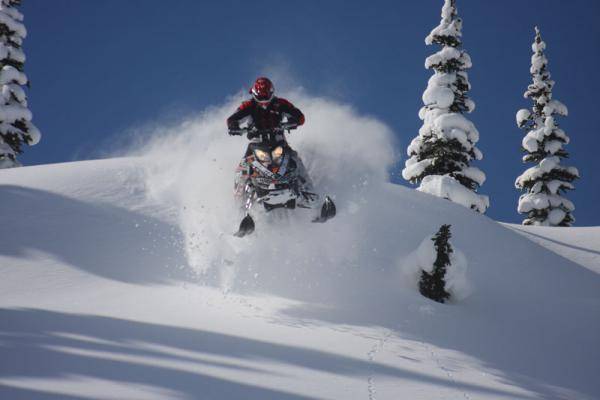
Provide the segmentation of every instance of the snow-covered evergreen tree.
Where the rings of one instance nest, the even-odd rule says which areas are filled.
[[[569,113],[566,106],[551,96],[554,83],[548,70],[548,60],[544,53],[546,46],[537,27],[535,27],[535,40],[532,46],[533,53],[530,72],[534,81],[529,86],[523,97],[533,100],[532,110],[522,109],[518,111],[516,117],[518,126],[527,132],[521,144],[525,153],[522,161],[536,163],[537,165],[528,169],[516,179],[515,187],[526,192],[519,197],[518,212],[529,215],[522,223],[528,225],[561,226],[570,226],[574,221],[572,213],[574,206],[572,202],[561,195],[566,191],[574,188],[572,182],[580,176],[577,168],[561,166],[561,159],[568,157],[568,153],[563,149],[563,145],[569,143],[569,138],[556,122],[555,115],[565,116]]]
[[[450,298],[450,294],[445,290],[446,284],[445,278],[447,269],[451,264],[450,256],[453,251],[449,241],[451,237],[450,229],[450,225],[442,225],[437,233],[430,239],[434,242],[434,246],[436,253],[436,257],[433,265],[427,271],[422,269],[419,285],[420,294],[437,302],[443,303]]]
[[[22,22],[24,17],[16,8],[21,4],[21,0],[0,0],[0,84],[1,88],[0,99],[0,168],[7,168],[20,166],[16,156],[22,152],[22,144],[33,145],[38,143],[41,135],[36,127],[31,123],[32,115],[28,107],[26,95],[21,86],[29,84],[24,71],[25,56],[22,50],[22,44],[27,32]]]
[[[407,150],[409,157],[402,172],[403,178],[414,184],[420,184],[418,190],[448,199],[483,213],[489,205],[489,197],[475,193],[485,180],[485,174],[479,169],[470,165],[473,160],[481,160],[483,155],[476,145],[479,139],[479,133],[474,124],[462,115],[474,111],[475,103],[466,96],[471,87],[466,70],[472,67],[470,57],[462,47],[462,21],[457,15],[455,0],[445,0],[440,24],[427,36],[425,41],[427,45],[438,44],[442,49],[425,60],[425,68],[434,70],[433,76],[429,79],[428,86],[422,97],[424,105],[418,114],[423,123],[418,136],[414,138]]]

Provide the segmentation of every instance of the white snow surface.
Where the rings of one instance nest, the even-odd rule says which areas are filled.
[[[471,59],[469,55],[466,51],[460,50],[456,48],[448,46],[444,46],[441,50],[426,58],[425,63],[425,68],[429,69],[452,60],[457,60],[461,64],[463,68],[467,69],[472,67],[472,63]]]
[[[568,109],[566,105],[559,101],[553,99],[548,102],[544,108],[543,111],[544,114],[547,115],[557,114],[563,116],[568,116]]]
[[[474,209],[482,213],[489,207],[489,200],[488,196],[478,194],[467,188],[455,179],[450,176],[444,175],[429,175],[424,178],[417,190],[426,193],[449,200],[470,209]],[[475,174],[476,168],[471,168],[472,176],[485,177],[481,171]]]
[[[433,161],[432,159],[427,159],[419,161],[414,157],[410,157],[412,158],[407,159],[405,163],[405,167],[402,171],[402,175],[405,180],[410,180],[414,177],[421,175],[425,170],[427,168],[432,165]]]
[[[462,170],[456,173],[459,175],[464,176],[472,180],[481,186],[485,182],[486,178],[486,176],[479,168],[473,167],[467,167]]]
[[[467,150],[469,150],[473,147],[473,143],[479,142],[479,133],[472,122],[459,113],[443,113],[435,118],[432,122],[436,132],[441,138],[450,139],[456,139],[460,141]]]
[[[435,85],[430,83],[425,91],[422,96],[423,103],[429,106],[435,106],[441,108],[449,108],[453,103],[455,99],[454,93],[452,89],[448,87],[440,86]],[[437,75],[433,75],[434,78]]]
[[[522,174],[517,178],[516,182],[516,186],[519,187],[523,186],[526,182],[530,181],[534,181],[541,178],[553,170],[558,169],[564,169],[572,173],[577,176],[579,175],[578,170],[573,167],[562,167],[560,164],[560,158],[557,156],[550,156],[543,159],[539,164],[529,168]]]
[[[9,84],[15,82],[19,84],[19,85],[23,85],[27,84],[28,80],[25,74],[21,72],[12,66],[10,65],[5,65],[0,71],[0,85]]]
[[[512,224],[503,224],[544,247],[569,260],[600,275],[600,252],[597,247],[600,242],[600,227],[563,227],[559,228],[551,227],[527,226]]]
[[[527,109],[522,109],[517,112],[516,117],[518,127],[522,127],[526,121],[530,118],[531,114],[531,112]]]
[[[290,135],[290,142],[303,158],[318,188],[334,196],[339,216],[326,224],[311,224],[303,213],[258,216],[256,235],[241,240],[230,236],[240,222],[231,197],[234,168],[245,147],[244,138],[226,136],[223,118],[235,108],[235,101],[167,129],[156,127],[151,145],[134,157],[39,166],[0,171],[1,216],[0,237],[0,399],[284,399],[599,399],[600,385],[596,377],[600,331],[599,239],[597,229],[526,230],[561,242],[559,254],[486,217],[439,198],[387,183],[387,165],[393,160],[391,132],[385,125],[340,104],[299,95],[289,97],[307,113],[307,125]],[[421,297],[400,272],[398,265],[444,223],[452,224],[453,243],[470,262],[465,277],[472,287],[471,295],[450,305],[440,305]]]
[[[22,14],[15,9],[13,5],[12,7],[2,5],[0,8],[0,23],[4,24],[12,31],[16,33],[20,38],[25,38],[27,35],[27,31],[23,23],[20,22],[23,18]]]

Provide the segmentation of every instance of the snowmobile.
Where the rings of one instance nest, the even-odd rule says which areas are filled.
[[[305,172],[295,152],[289,147],[284,139],[284,133],[297,127],[293,124],[283,124],[280,128],[274,131],[258,131],[252,127],[239,128],[238,134],[246,133],[250,141],[247,152],[237,168],[234,188],[234,192],[241,204],[244,215],[237,232],[233,236],[243,237],[252,233],[255,229],[255,223],[250,213],[257,205],[261,205],[265,212],[280,208],[291,209],[301,208],[310,209],[318,209],[321,196],[316,193],[312,192],[307,176],[301,176]],[[319,213],[311,222],[322,223],[327,221],[336,215],[336,206],[329,196],[324,196]]]

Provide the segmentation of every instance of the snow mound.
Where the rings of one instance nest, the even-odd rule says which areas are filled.
[[[387,183],[386,167],[393,159],[392,133],[386,126],[343,105],[299,93],[288,96],[309,116],[306,126],[289,136],[291,145],[300,152],[318,188],[336,197],[339,215],[327,224],[311,224],[303,213],[278,213],[258,218],[256,235],[240,240],[231,236],[240,221],[231,201],[233,170],[246,145],[242,138],[226,136],[224,120],[240,98],[167,129],[156,126],[153,136],[141,137],[148,145],[134,157],[31,167],[0,171],[2,219],[0,226],[0,338],[0,398],[17,399],[125,398],[154,399],[363,399],[377,392],[377,399],[475,398],[480,399],[597,399],[600,389],[595,373],[599,353],[600,275],[590,265],[598,262],[597,232],[568,230],[556,237],[528,226],[526,234],[546,236],[544,247],[473,211],[434,196]],[[471,294],[457,303],[442,305],[421,297],[396,267],[442,224],[452,224],[452,242],[470,262],[463,276],[472,288]]]
[[[437,257],[437,253],[431,236],[427,236],[417,248],[399,263],[399,266],[405,283],[409,284],[412,289],[418,291],[418,287],[422,270],[431,273],[433,270],[433,265]],[[450,255],[450,266],[447,267],[445,279],[445,290],[451,295],[450,302],[457,302],[466,299],[471,293],[471,288],[467,278],[468,262],[463,252],[452,245],[453,251]]]
[[[489,207],[489,200],[488,196],[478,194],[466,188],[455,179],[449,176],[435,175],[429,175],[424,178],[417,190],[426,193],[449,200],[455,203],[463,205],[464,207],[476,210],[482,213]],[[474,169],[477,173],[473,174],[480,180],[486,179],[482,172],[480,175],[474,167]]]

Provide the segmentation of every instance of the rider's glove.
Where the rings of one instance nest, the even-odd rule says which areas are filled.
[[[239,129],[234,129],[232,128],[228,130],[228,134],[231,136],[237,135],[241,135],[242,133],[243,132]]]
[[[296,129],[298,125],[296,122],[285,122],[287,123],[282,123],[280,126],[282,130],[288,130]]]

